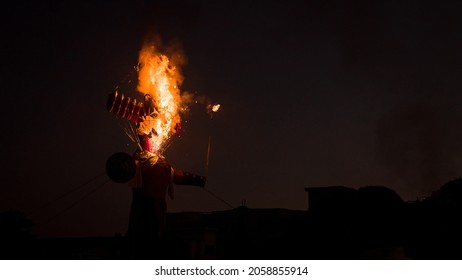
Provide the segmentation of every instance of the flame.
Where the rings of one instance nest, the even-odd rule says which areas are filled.
[[[145,45],[140,52],[139,59],[138,85],[137,90],[143,94],[146,102],[152,103],[153,112],[144,119],[140,124],[138,130],[138,134],[150,135],[149,140],[154,153],[162,153],[168,141],[173,134],[177,133],[181,125],[180,111],[182,106],[180,89],[183,79],[179,65],[174,63],[167,55],[160,53],[153,45]]]
[[[212,110],[213,112],[217,112],[220,108],[221,105],[219,104],[214,104],[216,105],[212,105]]]

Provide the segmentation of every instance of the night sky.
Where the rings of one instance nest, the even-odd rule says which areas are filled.
[[[105,161],[111,154],[121,151],[132,153],[136,148],[124,133],[114,115],[106,111],[106,101],[109,93],[126,78],[136,64],[144,38],[154,32],[162,37],[164,44],[180,44],[188,60],[183,69],[184,81],[182,89],[222,104],[221,110],[211,120],[202,104],[194,104],[185,119],[183,134],[174,140],[165,155],[174,167],[204,175],[208,140],[211,139],[210,163],[206,188],[236,208],[244,202],[251,208],[283,208],[304,210],[308,207],[305,187],[343,185],[356,188],[368,185],[382,185],[392,188],[405,200],[424,198],[447,181],[462,176],[461,92],[462,88],[462,4],[455,1],[344,1],[336,0],[294,1],[177,1],[55,1],[11,1],[1,9],[1,59],[2,123],[0,211],[12,208],[23,212],[35,222],[38,236],[109,236],[127,230],[131,193],[127,184],[106,183]],[[228,205],[197,187],[176,186],[176,200],[168,201],[169,211],[210,211],[231,209]],[[84,183],[99,175],[90,185]]]

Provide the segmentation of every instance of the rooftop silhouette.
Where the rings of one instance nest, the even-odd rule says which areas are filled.
[[[427,198],[421,201],[404,202],[393,190],[383,186],[367,186],[356,189],[340,186],[305,188],[308,195],[308,211],[275,208],[255,209],[242,206],[230,210],[205,213],[199,212],[190,212],[168,213],[167,218],[167,229],[157,253],[161,259],[462,259],[461,231],[456,223],[462,212],[462,179],[459,178],[446,183]],[[1,259],[128,259],[132,257],[127,252],[130,244],[124,234],[117,234],[111,237],[73,238],[38,238],[33,235],[33,225],[22,213],[12,210],[0,214],[2,252]]]

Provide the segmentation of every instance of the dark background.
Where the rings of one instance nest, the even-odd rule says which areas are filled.
[[[103,184],[107,178],[101,176],[86,185],[87,181],[104,172],[106,158],[118,151],[133,152],[135,147],[125,135],[114,116],[105,109],[107,96],[127,75],[136,64],[139,50],[146,35],[157,32],[166,44],[180,43],[188,61],[183,70],[185,80],[181,90],[192,92],[222,104],[222,108],[211,120],[202,105],[192,105],[181,137],[175,140],[165,154],[171,165],[189,171],[204,175],[208,138],[212,139],[207,189],[234,206],[239,206],[244,199],[247,207],[307,209],[306,187],[337,185],[360,187],[368,185],[384,185],[394,190],[405,200],[424,198],[447,181],[461,175],[461,88],[462,5],[456,1],[189,1],[61,1],[11,1],[1,5],[1,61],[2,121],[0,211],[12,208],[22,211],[36,223],[39,236],[97,236],[126,232],[131,195],[128,186],[113,183]],[[228,209],[227,205],[197,187],[177,186],[175,200],[169,202],[169,211],[210,211]]]

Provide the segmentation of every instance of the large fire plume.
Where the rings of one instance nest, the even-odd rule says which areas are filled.
[[[154,45],[145,45],[140,52],[139,57],[138,85],[137,89],[144,97],[145,104],[150,108],[143,121],[139,123],[138,134],[143,135],[147,135],[151,145],[156,153],[161,153],[165,147],[168,140],[173,134],[179,134],[181,130],[181,121],[180,112],[184,109],[180,89],[183,79],[179,62],[175,62],[166,55],[158,51]]]
[[[175,52],[169,51],[168,55],[160,51],[155,44],[145,44],[139,54],[139,60],[136,73],[138,77],[137,89],[133,88],[132,79],[128,80],[129,90],[117,87],[109,96],[107,104],[108,111],[123,119],[134,122],[136,126],[136,133],[130,124],[129,129],[123,128],[131,140],[138,144],[139,148],[162,155],[166,148],[172,135],[180,135],[182,128],[181,116],[188,111],[188,104],[194,101],[206,106],[207,111],[211,118],[220,108],[220,104],[213,104],[209,98],[179,91],[183,80],[181,69],[184,59],[181,51]]]

